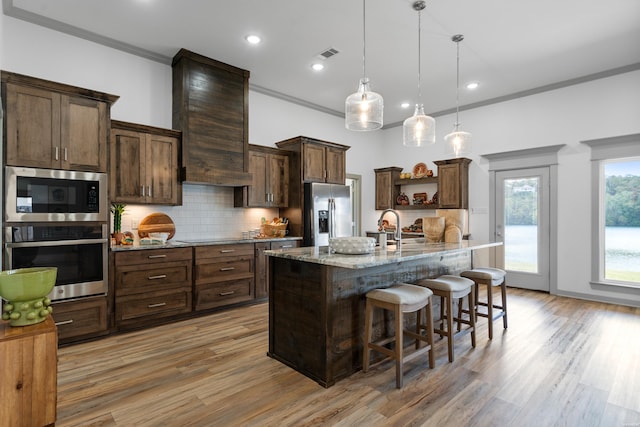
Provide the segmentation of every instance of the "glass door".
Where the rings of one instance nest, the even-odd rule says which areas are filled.
[[[495,228],[496,241],[503,241],[502,254],[498,253],[498,262],[503,261],[503,267],[508,273],[508,286],[545,291],[549,292],[550,285],[549,272],[550,259],[549,210],[549,168],[531,168],[496,172],[496,199],[496,221]]]

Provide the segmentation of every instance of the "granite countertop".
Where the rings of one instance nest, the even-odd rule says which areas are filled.
[[[396,245],[390,245],[385,248],[377,247],[373,253],[358,255],[353,255],[329,253],[328,247],[307,247],[271,250],[265,251],[265,255],[276,257],[331,266],[354,269],[366,268],[423,258],[439,254],[444,254],[464,250],[479,249],[502,245],[502,242],[485,242],[469,240],[465,240],[459,243],[425,243],[421,241],[403,243],[399,250]]]
[[[161,249],[200,246],[217,245],[230,244],[247,243],[264,242],[296,240],[302,240],[302,237],[260,238],[254,238],[248,239],[227,237],[225,238],[216,238],[192,240],[168,240],[165,244],[143,245],[136,244],[132,245],[118,245],[109,247],[113,252],[137,250]]]

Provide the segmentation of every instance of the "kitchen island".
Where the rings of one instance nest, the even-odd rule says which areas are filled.
[[[330,253],[326,247],[311,247],[266,251],[269,258],[269,356],[287,365],[327,387],[361,369],[366,293],[373,289],[387,287],[395,283],[412,283],[422,278],[434,278],[444,274],[456,274],[472,267],[472,251],[497,246],[502,243],[467,241],[459,243],[440,243],[430,244],[414,242],[383,248],[377,247],[373,253],[361,255],[346,255]],[[389,325],[382,317],[376,320],[374,334],[383,334]]]

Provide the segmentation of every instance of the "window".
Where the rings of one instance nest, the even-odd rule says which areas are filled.
[[[640,135],[633,135],[582,142],[591,147],[592,173],[593,194],[592,207],[592,282],[623,286],[640,287]]]

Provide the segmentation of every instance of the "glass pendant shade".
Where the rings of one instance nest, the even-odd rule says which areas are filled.
[[[455,130],[445,136],[446,148],[446,155],[455,158],[467,156],[471,154],[471,133],[462,131]]]
[[[369,85],[369,80],[365,77],[360,80],[357,92],[350,95],[346,98],[345,105],[345,125],[347,129],[357,131],[367,131],[380,129],[383,125],[383,97],[377,93],[371,91]]]
[[[435,144],[435,121],[432,117],[425,115],[423,104],[416,104],[414,115],[411,117],[406,119],[403,124],[403,145],[411,147],[420,147],[429,144]]]

